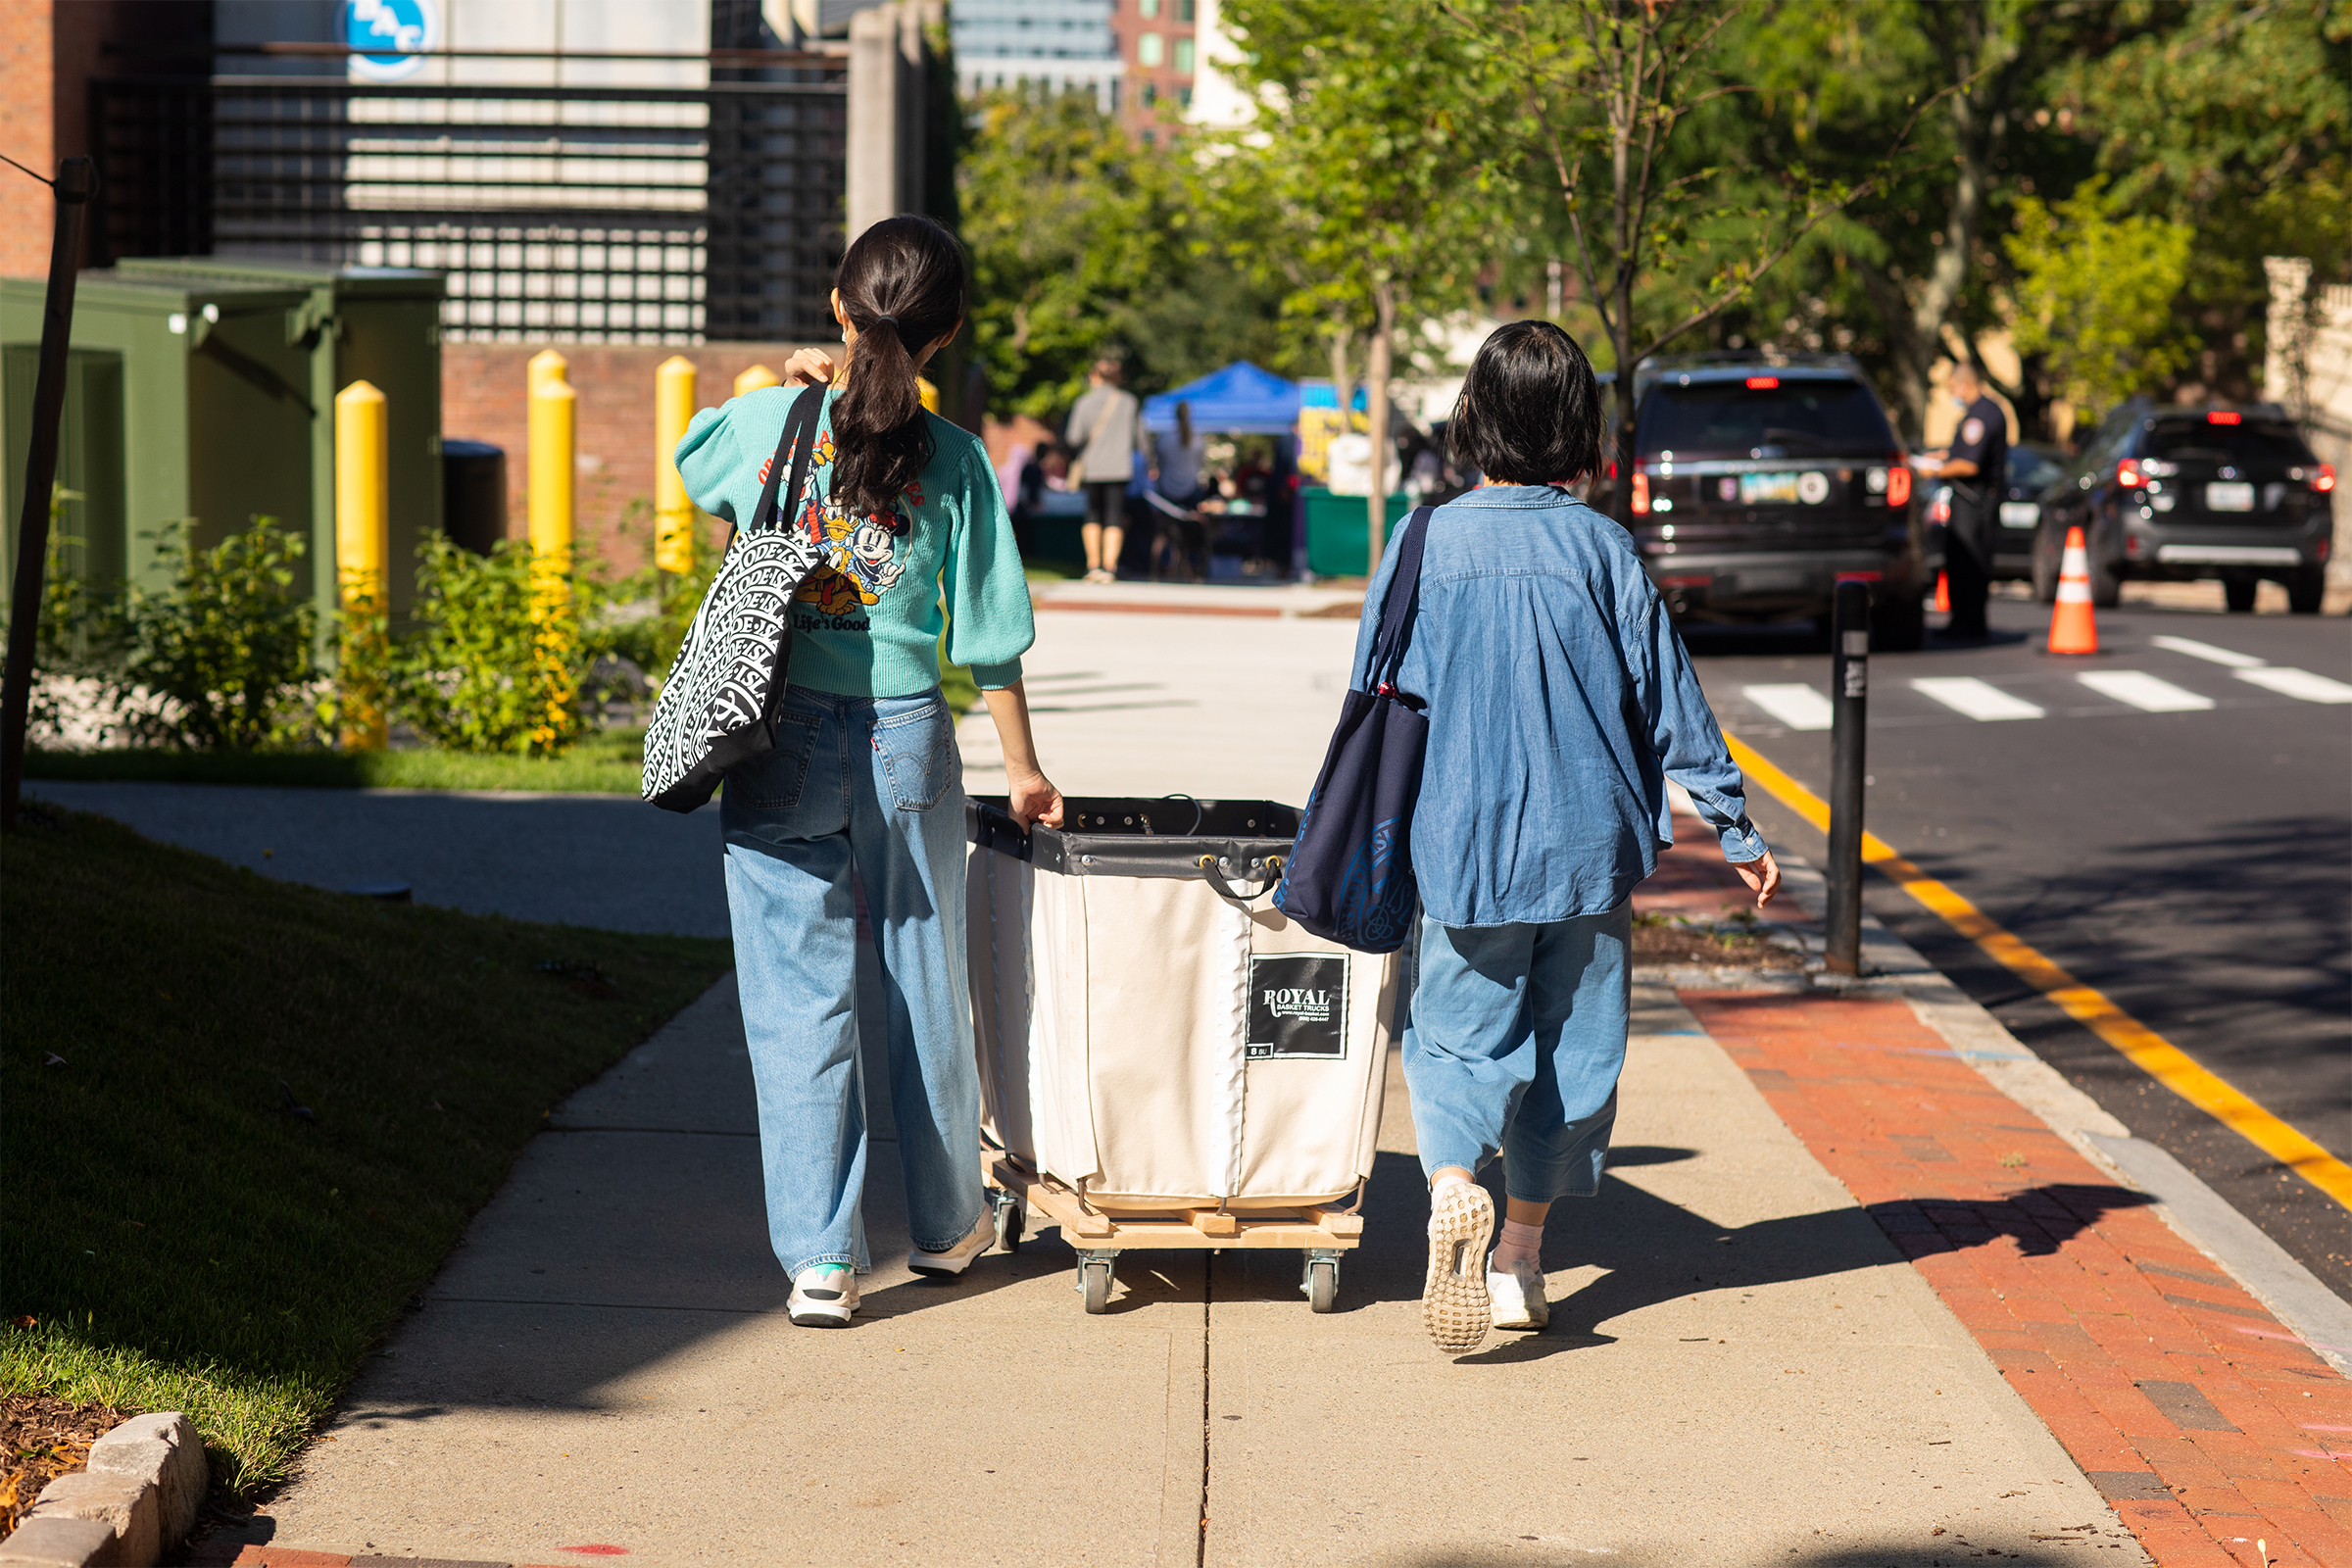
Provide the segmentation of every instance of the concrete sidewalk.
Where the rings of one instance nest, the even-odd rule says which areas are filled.
[[[1307,1312],[1294,1253],[1130,1254],[1110,1314],[1082,1315],[1068,1249],[1051,1232],[949,1284],[916,1280],[898,1267],[906,1238],[892,1146],[877,1143],[865,1209],[878,1264],[852,1331],[794,1330],[781,1315],[788,1287],[765,1245],[748,1062],[728,982],[562,1109],[263,1517],[208,1560],[290,1564],[400,1557],[542,1565],[622,1553],[647,1564],[908,1562],[1193,1564],[1838,1564],[2148,1562],[2139,1543],[1880,1219],[1775,1109],[1774,1067],[1741,1066],[1666,983],[1642,986],[1613,1163],[1598,1200],[1557,1207],[1547,1243],[1554,1326],[1448,1361],[1418,1327],[1426,1202],[1396,1062],[1361,1250],[1348,1255],[1336,1314]],[[1342,620],[1077,613],[1044,618],[1031,668],[1044,761],[1065,790],[1303,798],[1338,703],[1353,628]],[[2010,1121],[2035,1121],[1947,1050],[1935,1051]],[[966,724],[970,787],[985,792],[987,755]],[[1686,909],[1704,891],[1683,874],[1661,896]]]

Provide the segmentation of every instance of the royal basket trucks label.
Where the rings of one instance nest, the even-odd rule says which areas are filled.
[[[1285,1058],[1345,1059],[1348,957],[1338,954],[1253,954],[1247,1056],[1251,1059]]]

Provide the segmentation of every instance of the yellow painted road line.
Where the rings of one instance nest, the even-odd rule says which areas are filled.
[[[2114,1002],[1998,924],[1945,883],[1928,876],[1885,841],[1865,832],[1862,855],[1918,902],[2172,1092],[2228,1126],[2347,1208],[2352,1208],[2352,1167],[2120,1008]],[[1747,777],[1826,835],[1830,821],[1828,804],[1744,743],[1726,734],[1731,753]]]

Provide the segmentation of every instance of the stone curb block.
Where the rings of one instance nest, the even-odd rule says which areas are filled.
[[[0,1568],[151,1568],[168,1545],[176,1545],[193,1526],[209,1486],[209,1468],[199,1437],[185,1415],[167,1412],[134,1417],[93,1443],[85,1469],[59,1477],[46,1487],[27,1520],[0,1545]]]

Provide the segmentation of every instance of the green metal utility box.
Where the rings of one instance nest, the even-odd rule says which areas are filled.
[[[69,505],[61,530],[72,539],[65,565],[99,582],[122,577],[160,588],[172,573],[155,549],[159,527],[185,518],[198,545],[210,545],[264,514],[309,539],[306,583],[325,626],[336,602],[333,396],[356,379],[371,381],[388,399],[391,555],[389,596],[395,615],[412,602],[416,542],[441,527],[439,272],[348,268],[239,258],[127,260],[112,270],[83,272],[77,283],[59,481],[88,499]],[[0,407],[4,407],[9,564],[13,574],[45,283],[39,279],[0,279]]]

